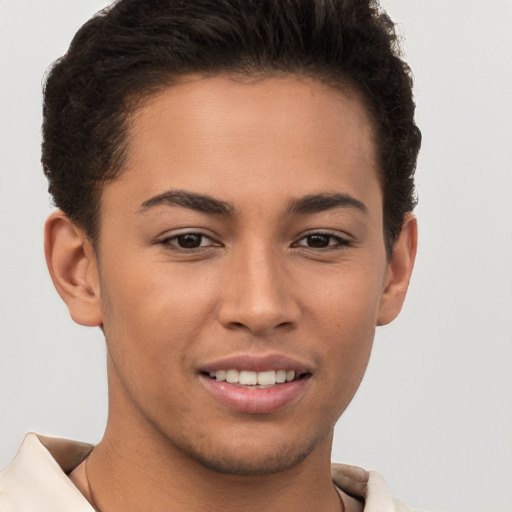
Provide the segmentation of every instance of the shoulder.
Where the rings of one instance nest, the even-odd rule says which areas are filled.
[[[350,496],[364,503],[364,512],[415,512],[411,508],[391,496],[381,475],[375,471],[367,471],[362,468],[355,466],[343,464],[332,464],[331,469],[333,482],[344,492]]]
[[[61,512],[72,510],[78,512],[91,512],[92,508],[68,478],[67,472],[75,461],[79,459],[86,449],[91,450],[90,445],[64,440],[40,437],[32,433],[26,436],[21,447],[13,461],[0,474],[0,512],[11,512]]]

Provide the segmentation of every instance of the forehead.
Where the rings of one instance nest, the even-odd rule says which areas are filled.
[[[356,188],[365,186],[368,181],[378,181],[372,125],[364,105],[354,91],[336,89],[313,79],[294,75],[243,77],[236,75],[203,77],[190,75],[145,100],[133,115],[129,126],[126,164],[119,180],[127,185],[131,181],[134,195],[146,197],[160,193],[166,188],[176,188],[203,193],[219,190],[224,199],[234,202],[239,198],[258,198],[258,190],[265,189],[272,196],[271,183],[283,185],[291,196],[301,196],[318,190],[344,192],[340,178],[346,179]]]

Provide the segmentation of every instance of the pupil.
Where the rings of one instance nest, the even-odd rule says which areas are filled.
[[[312,235],[308,236],[308,244],[310,247],[317,248],[323,248],[328,246],[330,237],[326,235],[315,234],[317,235]]]
[[[190,233],[188,234],[180,235],[178,238],[178,242],[181,248],[196,248],[200,246],[201,242],[201,235]]]

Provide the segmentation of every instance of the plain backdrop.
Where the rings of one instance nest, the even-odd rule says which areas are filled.
[[[374,350],[364,383],[337,426],[333,458],[382,471],[393,494],[417,508],[440,511],[512,511],[512,2],[508,0],[384,0],[382,4],[396,21],[405,46],[405,55],[416,77],[417,121],[425,136],[418,166],[420,245],[417,266],[404,312],[392,326],[378,329]],[[65,51],[77,28],[107,2],[96,0],[0,0],[0,466],[5,466],[14,455],[26,431],[96,442],[100,439],[106,418],[105,348],[100,331],[74,325],[47,277],[42,248],[42,227],[51,207],[39,161],[41,85],[46,66]]]

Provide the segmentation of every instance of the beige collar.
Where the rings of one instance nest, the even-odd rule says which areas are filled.
[[[35,510],[42,512],[93,512],[93,508],[71,481],[67,475],[86,458],[92,449],[92,445],[68,440],[39,436],[31,432],[26,437],[16,457],[8,467],[0,473],[0,511],[5,512],[23,512]],[[332,464],[332,474],[334,483],[346,493],[356,498],[365,500],[365,512],[413,512],[409,508],[391,497],[381,476],[373,471],[368,472],[358,467],[341,464]]]

